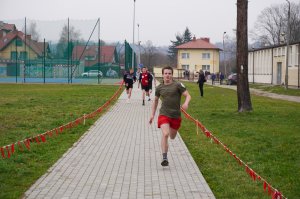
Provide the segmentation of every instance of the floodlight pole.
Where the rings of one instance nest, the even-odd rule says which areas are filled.
[[[27,41],[26,43],[27,39],[27,29],[26,25],[27,27],[26,16],[25,18],[25,44],[24,49],[25,47],[25,51],[24,56],[25,54],[24,61],[23,76],[23,80],[25,84],[26,78],[26,70],[27,56]]]
[[[139,68],[140,62],[140,54],[141,56],[140,49],[140,43],[141,43],[139,39],[139,24],[137,24],[138,30],[138,51],[139,49],[138,58],[138,64],[137,64]]]
[[[68,66],[68,85],[70,81],[70,76],[69,72],[70,74],[69,67],[69,50],[70,52],[69,45],[70,47],[69,42],[69,36],[70,32],[69,27],[69,17],[68,20],[68,38],[66,39],[68,39],[67,43],[68,41],[67,48],[67,57],[68,61],[67,64],[68,62],[67,68]]]
[[[101,49],[99,48],[101,48],[100,33],[100,18],[98,18],[98,84],[100,84],[100,77],[99,75],[100,71],[99,73],[100,69],[101,54]]]
[[[134,0],[134,4],[133,17],[133,38],[132,53],[132,69],[134,69],[134,48],[135,40],[134,42],[135,28],[135,4],[136,0]]]

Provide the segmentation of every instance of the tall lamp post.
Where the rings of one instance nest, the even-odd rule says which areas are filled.
[[[138,30],[138,51],[139,49],[138,58],[138,67],[140,67],[140,54],[141,56],[140,49],[140,43],[141,43],[139,39],[139,24],[137,24]]]
[[[227,74],[226,67],[225,53],[224,39],[226,32],[223,32],[223,56],[224,62],[225,76],[224,74],[225,78]]]
[[[290,4],[289,0],[286,0],[288,4],[288,16],[287,27],[286,42],[286,49],[287,47],[286,54],[286,66],[285,81],[285,88],[288,89],[288,71],[289,55],[289,41],[290,37],[289,39],[290,35]]]
[[[134,46],[135,40],[134,42],[135,28],[135,4],[136,0],[134,0],[134,4],[133,17],[133,38],[132,53],[132,69],[134,69]]]

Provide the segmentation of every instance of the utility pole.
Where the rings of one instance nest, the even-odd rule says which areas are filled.
[[[223,53],[224,63],[225,77],[225,79],[227,74],[226,65],[225,52],[224,38],[224,37],[226,33],[225,31],[223,34]]]

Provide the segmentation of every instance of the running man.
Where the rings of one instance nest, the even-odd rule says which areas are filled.
[[[148,72],[146,67],[143,67],[142,70],[142,72],[139,77],[139,81],[138,87],[139,89],[141,83],[142,92],[143,90],[142,95],[143,102],[142,105],[145,105],[145,95],[148,96],[149,96],[149,84],[151,76],[149,72]]]
[[[124,74],[123,79],[125,83],[126,91],[126,92],[128,96],[127,103],[131,102],[130,101],[133,85],[134,82],[135,84],[136,80],[136,75],[135,77],[133,69],[130,69],[129,73],[127,72]]]
[[[149,86],[149,91],[148,100],[149,102],[151,100],[152,86],[154,80],[154,85],[156,88],[156,82],[153,74],[151,73],[150,72]]]
[[[167,156],[168,148],[168,138],[175,139],[176,135],[177,135],[177,131],[180,127],[181,123],[181,113],[180,108],[181,98],[182,94],[185,98],[185,100],[181,107],[185,112],[188,108],[189,103],[191,99],[190,95],[183,84],[173,80],[173,68],[169,66],[162,68],[163,82],[156,87],[155,93],[155,97],[154,101],[152,105],[152,112],[150,118],[149,123],[152,124],[158,104],[159,97],[162,102],[161,107],[159,112],[158,123],[158,128],[161,128],[162,132],[161,146],[163,159],[161,163],[162,166],[168,166],[169,164]]]

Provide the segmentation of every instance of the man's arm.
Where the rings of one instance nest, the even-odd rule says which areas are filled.
[[[185,101],[182,105],[182,108],[185,112],[188,108],[188,106],[191,99],[191,97],[188,91],[187,90],[185,91],[181,94],[185,97]]]
[[[155,114],[158,104],[158,101],[159,99],[156,95],[155,98],[152,104],[152,112],[150,117],[149,124],[152,124]]]

